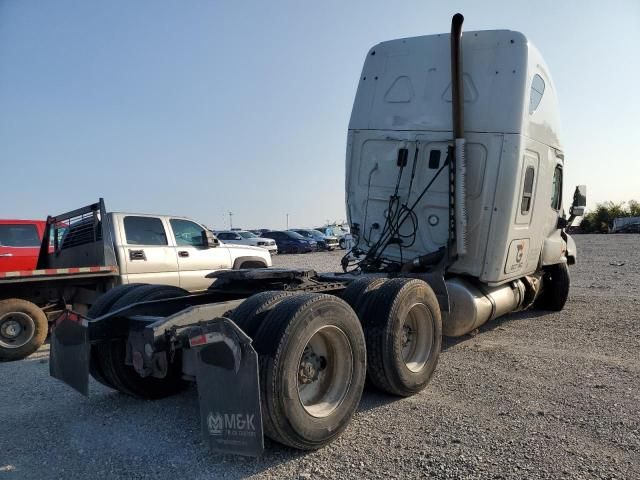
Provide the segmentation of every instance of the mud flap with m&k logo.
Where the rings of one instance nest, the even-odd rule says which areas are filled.
[[[258,356],[251,344],[251,339],[229,319],[221,318],[200,327],[200,333],[190,336],[189,341],[191,348],[195,348],[197,356],[196,375],[200,405],[202,431],[211,449],[216,452],[255,456],[261,455],[264,449],[258,371]]]

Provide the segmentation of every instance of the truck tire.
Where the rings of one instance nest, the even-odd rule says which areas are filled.
[[[180,391],[186,387],[186,383],[182,378],[181,358],[177,354],[174,361],[169,364],[167,374],[164,378],[148,377],[141,377],[132,366],[125,364],[126,354],[126,338],[115,338],[96,346],[96,358],[107,382],[120,392],[137,398],[152,399],[164,398]],[[188,295],[187,291],[178,287],[163,285],[146,285],[132,290],[121,297],[112,305],[111,312],[138,302],[173,298]]]
[[[416,279],[397,278],[388,281],[374,292],[362,318],[367,347],[368,377],[372,384],[384,391],[399,396],[408,396],[418,393],[426,387],[437,364],[441,347],[442,325],[440,308],[434,292],[426,282]]]
[[[536,302],[536,307],[543,310],[560,311],[564,308],[569,295],[570,285],[570,278],[567,263],[562,262],[545,268],[544,273],[542,287],[542,291]]]
[[[339,245],[340,249],[346,250],[346,240],[343,238],[342,237],[339,241]]]
[[[272,308],[286,298],[292,295],[292,293],[283,291],[266,291],[254,295],[248,298],[237,307],[232,313],[229,318],[237,324],[249,337],[253,338],[262,323]]]
[[[94,319],[109,312],[114,303],[122,297],[122,296],[139,287],[148,285],[149,284],[137,283],[130,284],[125,284],[117,286],[109,290],[98,298],[95,303],[92,304],[87,313],[88,318]]]
[[[334,296],[310,293],[291,296],[283,300],[270,312],[257,333],[254,344],[259,356],[261,399],[265,435],[273,440],[288,446],[305,450],[317,449],[331,442],[346,428],[358,406],[361,397],[366,375],[366,349],[363,331],[356,315],[346,302]]]
[[[361,319],[365,307],[367,302],[371,297],[372,292],[376,290],[389,279],[385,277],[371,277],[367,276],[365,277],[359,278],[350,283],[341,294],[341,298],[347,302]]]
[[[109,312],[114,303],[126,294],[133,290],[145,285],[141,283],[135,283],[120,285],[108,291],[104,294],[100,296],[87,312],[87,316],[92,319],[99,317]],[[90,366],[89,371],[91,375],[95,380],[104,385],[111,388],[115,388],[105,377],[103,372],[97,359],[95,349],[91,349],[90,358]]]
[[[45,313],[36,305],[29,301],[21,299],[5,299],[0,302],[0,359],[9,360],[18,360],[24,358],[33,353],[44,343],[48,332],[48,322]]]

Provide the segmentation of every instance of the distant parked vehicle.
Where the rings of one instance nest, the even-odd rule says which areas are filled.
[[[619,218],[615,218],[610,229],[610,233],[640,233],[640,217],[623,217]]]
[[[317,242],[318,250],[324,250],[331,251],[339,247],[339,241],[337,237],[325,235],[319,231],[314,229],[291,229],[291,230],[308,239],[314,240]]]
[[[248,245],[265,248],[272,254],[276,254],[278,250],[276,243],[273,239],[261,237],[249,231],[234,230],[232,231],[216,231],[215,234],[219,240],[221,240],[226,244]]]
[[[250,230],[247,230],[254,234],[260,236],[264,233],[271,231],[270,229],[254,229]]]
[[[346,249],[351,248],[351,242],[352,238],[348,225],[340,225],[334,224],[332,225],[326,225],[322,227],[315,229],[328,236],[333,236],[338,238],[339,245],[341,249]]]
[[[317,243],[315,240],[307,239],[295,232],[291,231],[271,231],[263,233],[263,237],[275,240],[279,253],[305,253],[315,251],[317,250]]]
[[[0,271],[4,272],[15,271],[23,271],[35,269],[37,262],[46,222],[37,220],[0,220]]]

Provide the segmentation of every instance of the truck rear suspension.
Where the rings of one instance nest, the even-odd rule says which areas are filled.
[[[56,322],[51,341],[51,374],[87,396],[89,389],[89,376],[125,394],[143,398],[159,398],[176,393],[191,381],[197,382],[203,434],[214,451],[258,456],[263,450],[263,434],[280,443],[299,449],[317,449],[335,439],[347,426],[359,403],[367,374],[380,389],[401,396],[413,395],[426,387],[438,360],[442,327],[438,302],[427,282],[409,278],[388,279],[380,276],[321,276],[312,271],[263,271],[219,272],[220,284],[204,295],[185,295],[162,286],[133,285],[119,288],[97,318],[87,318],[67,310]],[[248,296],[247,288],[255,289],[259,283],[264,291]]]

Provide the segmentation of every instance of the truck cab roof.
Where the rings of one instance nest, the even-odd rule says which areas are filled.
[[[560,150],[558,109],[556,91],[547,66],[537,49],[522,33],[509,30],[467,31],[462,38],[465,130],[473,132],[489,132],[522,134]],[[417,130],[451,132],[451,108],[450,34],[438,34],[385,41],[376,45],[368,52],[360,79],[349,126],[349,130]]]

